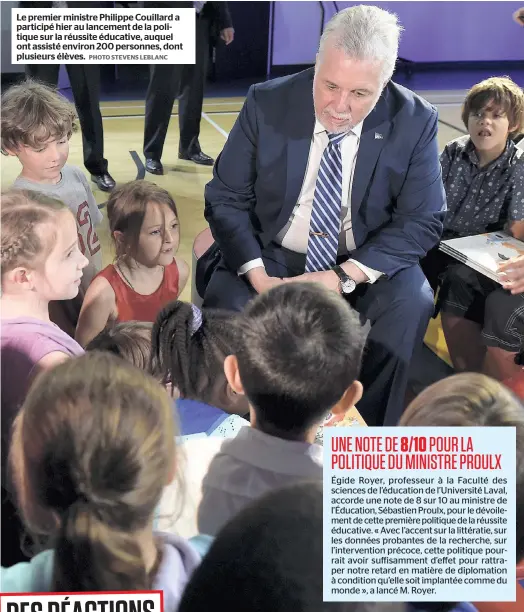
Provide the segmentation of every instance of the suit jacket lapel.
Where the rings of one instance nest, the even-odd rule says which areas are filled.
[[[312,91],[314,73],[311,69],[311,78],[300,82],[291,94],[284,122],[285,127],[283,131],[287,138],[286,195],[277,222],[278,232],[283,227],[289,218],[298,199],[306,172],[309,153],[315,122],[315,118]],[[364,122],[357,157],[352,185],[351,202],[352,218],[355,219],[370,183],[379,156],[388,137],[391,127],[388,109],[388,88],[387,86],[374,109]]]
[[[312,93],[312,77],[299,84],[302,86],[297,86],[287,107],[284,132],[287,138],[286,194],[277,224],[280,230],[289,218],[298,199],[304,181],[315,122],[315,117]]]
[[[353,220],[357,217],[359,209],[365,196],[371,181],[372,176],[380,154],[385,144],[390,132],[391,126],[387,111],[387,88],[377,104],[375,108],[365,120],[363,125],[356,162],[353,179],[351,195],[351,210]]]

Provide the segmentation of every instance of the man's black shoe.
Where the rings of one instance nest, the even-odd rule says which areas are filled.
[[[91,179],[98,187],[101,191],[108,192],[115,188],[116,184],[114,180],[108,172],[102,174],[96,175],[91,175]]]
[[[200,151],[200,152],[192,154],[188,154],[179,152],[179,159],[182,159],[192,161],[197,164],[207,166],[213,166],[214,162],[213,158]]]
[[[157,160],[150,158],[151,159],[146,159],[145,167],[146,171],[152,174],[159,175],[163,175],[164,173],[162,163],[158,160]]]

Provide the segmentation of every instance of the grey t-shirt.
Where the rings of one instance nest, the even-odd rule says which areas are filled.
[[[66,164],[62,169],[60,181],[56,184],[37,183],[20,176],[16,180],[13,186],[19,189],[28,189],[40,192],[60,200],[65,203],[75,216],[78,232],[79,248],[89,261],[89,265],[83,271],[81,290],[84,295],[93,278],[102,268],[103,263],[102,258],[101,245],[95,227],[99,225],[103,218],[102,214],[99,210],[92,192],[85,176],[79,168]]]

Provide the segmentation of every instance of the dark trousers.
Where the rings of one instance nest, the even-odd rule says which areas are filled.
[[[196,26],[195,64],[183,65],[150,65],[150,79],[146,95],[145,108],[144,153],[145,158],[161,159],[175,97],[179,96],[179,127],[180,133],[179,152],[190,155],[200,152],[199,136],[205,83],[209,55],[210,21],[204,17],[196,17]]]
[[[82,132],[84,161],[85,168],[92,174],[96,175],[106,173],[108,169],[108,162],[104,157],[103,126],[99,103],[100,99],[100,70],[98,65],[66,65]],[[57,85],[60,65],[26,65],[26,74],[53,86]]]
[[[440,251],[438,245],[430,250],[427,254],[420,262],[421,267],[432,289],[436,293],[440,286],[443,276],[450,264],[453,264],[454,260],[444,252]]]
[[[362,323],[369,321],[371,325],[364,355],[360,379],[364,387],[364,395],[357,407],[368,425],[396,426],[403,411],[410,364],[414,349],[421,344],[434,308],[432,291],[419,265],[402,270],[390,279],[371,284],[362,284],[347,298],[360,315]],[[221,308],[240,311],[256,293],[245,278],[228,269],[222,260],[211,277],[205,293],[204,307]],[[304,272],[305,264],[305,255],[293,253],[275,245],[271,245],[262,251],[267,274],[281,278],[295,276]]]

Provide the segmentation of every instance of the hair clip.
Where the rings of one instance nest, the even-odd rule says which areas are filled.
[[[196,305],[192,304],[191,305],[193,315],[192,322],[190,327],[191,335],[192,336],[201,328],[203,320],[202,312]]]

